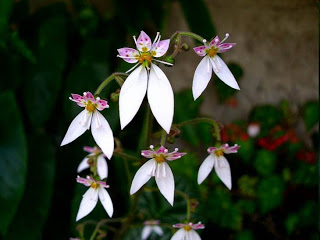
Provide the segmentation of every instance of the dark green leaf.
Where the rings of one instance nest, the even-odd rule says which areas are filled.
[[[255,158],[254,165],[258,173],[263,176],[268,176],[272,174],[275,168],[276,162],[276,155],[272,152],[265,150],[259,150]]]
[[[319,102],[315,102],[315,101],[313,102],[309,102],[305,104],[304,109],[303,117],[307,130],[310,130],[315,124],[319,122]]]
[[[4,114],[1,115],[0,122],[0,130],[1,134],[0,145],[0,187],[1,191],[0,200],[0,232],[3,236],[7,231],[8,227],[16,213],[17,209],[25,188],[26,169],[27,157],[27,149],[24,131],[18,107],[12,92],[8,92],[0,94],[0,105],[5,107],[8,111]]]
[[[237,143],[240,147],[241,146],[238,151],[238,153],[240,157],[244,162],[248,164],[252,164],[252,163],[251,159],[254,153],[255,148],[254,147],[254,143],[253,139],[249,138],[251,139],[245,140],[247,141],[238,140]]]
[[[42,239],[42,229],[46,220],[50,207],[52,192],[53,194],[54,174],[55,165],[54,150],[52,145],[44,134],[37,136],[31,137],[28,139],[29,145],[29,161],[26,188],[27,189],[24,194],[15,217],[6,236],[7,240],[23,239],[27,240]],[[17,232],[17,226],[19,226],[19,230]]]

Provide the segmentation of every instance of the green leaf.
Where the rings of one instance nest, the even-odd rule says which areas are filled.
[[[260,207],[261,212],[264,214],[273,209],[281,205],[283,200],[283,194],[285,187],[285,183],[283,179],[281,177],[277,176],[274,176],[261,180],[258,187],[258,200]]]
[[[296,169],[293,174],[293,175],[292,179],[294,183],[309,186],[314,186],[318,184],[318,177],[317,172],[318,174],[318,169],[316,164],[308,164],[304,162],[299,161]]]
[[[274,171],[276,163],[276,157],[275,153],[265,150],[259,150],[255,158],[254,165],[258,173],[263,176],[270,176]]]
[[[300,217],[296,214],[291,214],[286,218],[285,223],[285,225],[286,229],[289,234],[293,233],[296,229],[300,221],[299,218]]]
[[[304,106],[303,118],[306,126],[307,130],[310,130],[315,124],[319,122],[319,102],[313,101],[309,102],[307,102]]]
[[[190,29],[190,31],[196,33],[209,40],[211,40],[216,35],[216,31],[209,12],[208,8],[203,0],[188,0],[190,1],[179,0],[180,4],[182,8],[185,18]]]
[[[12,92],[8,92],[0,94],[0,105],[9,110],[4,114],[1,115],[0,122],[0,130],[1,134],[0,145],[0,187],[1,191],[0,200],[0,234],[4,235],[7,231],[8,227],[16,213],[17,209],[25,188],[26,169],[27,159],[27,149],[24,130],[23,129],[23,125],[18,107],[16,101]]]
[[[236,235],[235,240],[253,240],[255,239],[253,233],[249,230],[245,230],[241,232]]]
[[[245,140],[247,141],[238,140],[237,143],[240,147],[241,146],[238,151],[238,154],[243,161],[248,164],[252,164],[252,163],[251,159],[254,153],[255,148],[254,145],[254,140],[250,138],[251,139]]]
[[[22,198],[16,215],[10,226],[5,239],[9,240],[22,239],[28,240],[41,239],[42,237],[42,229],[46,221],[51,202],[51,197],[53,193],[55,163],[54,150],[52,145],[48,140],[47,136],[43,134],[39,135],[28,138],[29,146],[29,160],[26,188],[27,189]],[[30,221],[30,219],[35,219],[36,221]],[[19,230],[17,232],[17,226],[19,226]]]

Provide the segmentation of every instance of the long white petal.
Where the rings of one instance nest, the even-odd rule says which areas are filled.
[[[87,111],[88,110],[84,110],[78,114],[71,123],[63,140],[60,146],[66,145],[67,144],[73,141],[80,136],[88,129],[89,129],[91,120],[92,114]]]
[[[184,240],[184,238],[186,235],[186,231],[182,228],[180,229],[172,236],[171,240]]]
[[[203,162],[200,167],[199,169],[198,176],[198,184],[201,184],[207,177],[212,170],[215,160],[214,162],[215,156],[212,154],[210,154]]]
[[[108,167],[106,159],[101,155],[99,155],[97,159],[97,172],[101,179],[107,178],[108,174]]]
[[[146,240],[148,238],[152,231],[152,227],[150,226],[145,226],[142,231],[142,235],[141,236],[142,240]]]
[[[232,187],[231,176],[230,166],[227,160],[224,156],[219,156],[221,157],[217,158],[216,157],[215,170],[218,176],[221,180],[228,188],[230,191]]]
[[[89,168],[88,159],[90,158],[86,157],[80,162],[80,164],[78,166],[77,171],[78,173],[84,170],[85,169]]]
[[[174,198],[174,187],[175,189],[174,183],[174,179],[173,174],[169,166],[166,162],[165,162],[161,164],[164,164],[165,172],[165,177],[164,175],[161,171],[159,175],[160,176],[156,176],[155,179],[158,187],[163,196],[167,199],[169,203],[173,206]],[[160,169],[161,168],[158,168],[158,172]]]
[[[112,156],[114,149],[114,140],[112,131],[109,124],[102,114],[98,111],[96,110],[94,113],[92,118],[91,131],[94,139],[97,144],[101,149],[104,154],[110,159]]]
[[[98,190],[90,187],[83,196],[77,215],[76,220],[77,221],[89,214],[94,208],[96,206],[98,199]]]
[[[100,186],[98,189],[99,191],[99,198],[101,202],[101,203],[106,211],[110,218],[112,217],[113,213],[114,210],[112,201],[109,194],[108,193],[105,188],[104,188]]]
[[[155,233],[159,236],[162,236],[163,235],[163,231],[161,227],[157,226],[153,226],[152,228]]]
[[[121,89],[119,97],[119,109],[121,129],[123,129],[133,118],[135,116],[141,105],[147,89],[147,81],[148,77],[146,69],[144,67],[140,66],[133,71],[128,77],[125,81]]]
[[[199,235],[195,230],[190,230],[189,233],[190,239],[195,240],[201,240],[200,236]]]
[[[208,56],[205,56],[200,62],[195,71],[195,73],[193,79],[192,89],[194,100],[195,100],[200,96],[207,86],[211,78],[212,74],[212,66],[210,62],[210,60]]]
[[[174,97],[172,88],[170,83],[166,76],[163,72],[157,65],[151,64],[151,68],[149,78],[148,86],[148,90],[147,94],[149,103],[153,114],[157,121],[164,130],[169,134],[171,126],[172,125],[174,109]]]
[[[219,79],[220,79],[226,84],[231,87],[235,89],[240,90],[240,88],[238,84],[233,75],[227,66],[224,62],[220,57],[216,55],[212,61],[218,61],[218,66],[220,63],[220,67],[218,71],[214,69],[215,74],[217,75]]]
[[[149,160],[140,167],[136,173],[133,179],[132,184],[130,189],[130,193],[131,195],[138,191],[151,177],[152,176],[151,173],[154,166],[154,165],[155,160],[153,159],[150,160]]]

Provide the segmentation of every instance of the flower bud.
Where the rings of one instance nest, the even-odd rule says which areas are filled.
[[[181,46],[181,50],[185,51],[189,51],[190,50],[190,46],[186,43],[183,43]]]
[[[167,62],[171,64],[174,64],[175,63],[175,59],[172,57],[167,57],[165,60],[165,62]],[[164,65],[170,67],[173,65],[168,65],[170,64],[166,65]]]
[[[115,92],[111,93],[110,97],[111,101],[116,102],[119,100],[120,89],[119,89]]]

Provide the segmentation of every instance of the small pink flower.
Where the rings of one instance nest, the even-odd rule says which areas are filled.
[[[254,123],[250,123],[248,127],[247,132],[250,137],[255,138],[260,132],[260,124],[256,122],[252,122]]]
[[[99,147],[92,147],[86,146],[82,149],[85,151],[89,153],[91,153],[85,157],[80,163],[78,167],[77,172],[79,173],[85,169],[89,168],[90,166],[89,162],[93,157],[97,158],[97,172],[101,179],[107,178],[108,174],[108,167],[107,162],[105,158],[106,157],[105,154],[104,155]]]
[[[231,190],[232,185],[231,180],[231,175],[230,166],[227,160],[224,156],[224,154],[237,153],[237,150],[241,147],[237,145],[231,146],[229,146],[228,144],[224,144],[219,147],[212,147],[208,148],[208,153],[210,154],[203,162],[200,167],[198,174],[198,184],[201,184],[207,177],[211,171],[214,166],[215,170],[218,176],[225,185]]]
[[[146,240],[150,235],[153,232],[157,234],[158,236],[162,236],[163,235],[163,231],[160,226],[158,226],[160,222],[159,220],[149,220],[144,222],[144,227],[142,231],[142,237],[141,235],[142,240]]]
[[[172,226],[175,228],[181,228],[172,236],[171,240],[201,240],[201,239],[199,235],[195,230],[199,229],[203,229],[206,227],[200,222],[194,224],[190,222],[190,223],[185,224],[179,223]]]
[[[133,67],[128,72],[136,68],[128,77],[122,86],[119,97],[119,109],[121,128],[122,129],[128,124],[129,124],[138,111],[146,94],[152,112],[160,126],[168,133],[169,133],[172,124],[174,108],[174,98],[172,88],[169,81],[163,71],[158,66],[153,63],[154,61],[169,64],[155,58],[161,57],[166,53],[169,47],[170,39],[160,41],[161,37],[159,33],[158,33],[153,43],[148,35],[142,30],[138,38],[133,37],[136,44],[137,49],[127,48],[118,49],[119,57],[125,61],[131,63],[138,63]]]
[[[106,184],[106,182],[100,181],[96,181],[88,176],[86,177],[88,178],[82,178],[78,176],[77,178],[77,182],[89,187],[90,187],[83,196],[82,201],[81,201],[76,220],[77,221],[89,214],[94,208],[96,205],[99,197],[101,203],[109,216],[110,217],[112,217],[113,213],[113,205],[110,196],[106,190],[106,188],[109,188],[109,185]]]
[[[150,150],[142,150],[141,155],[147,158],[152,158],[145,163],[144,163],[136,173],[132,182],[130,193],[131,195],[138,191],[152,176],[154,176],[158,187],[163,196],[167,199],[170,204],[173,205],[174,197],[174,178],[171,170],[169,166],[166,161],[172,161],[180,158],[187,153],[179,153],[177,147],[174,152],[169,152],[162,145],[156,152],[151,144]]]
[[[83,96],[76,94],[72,94],[72,98],[70,97],[69,99],[77,103],[79,107],[84,107],[85,109],[77,115],[71,123],[63,140],[61,146],[65,145],[73,141],[80,136],[87,130],[91,127],[91,131],[94,139],[98,146],[99,146],[109,159],[111,158],[113,153],[114,147],[114,140],[112,131],[107,121],[104,117],[99,111],[109,107],[107,101],[103,100],[98,97],[96,98],[89,92],[84,92]]]
[[[204,57],[199,64],[196,69],[193,80],[193,84],[192,88],[194,100],[196,100],[206,88],[211,78],[212,74],[212,69],[219,79],[220,79],[226,84],[231,87],[235,89],[240,90],[240,89],[233,75],[227,66],[221,58],[216,54],[219,53],[225,52],[233,47],[236,43],[222,43],[230,36],[227,33],[226,36],[221,42],[217,35],[208,45],[204,39],[204,46],[195,47],[194,50],[199,56]]]

